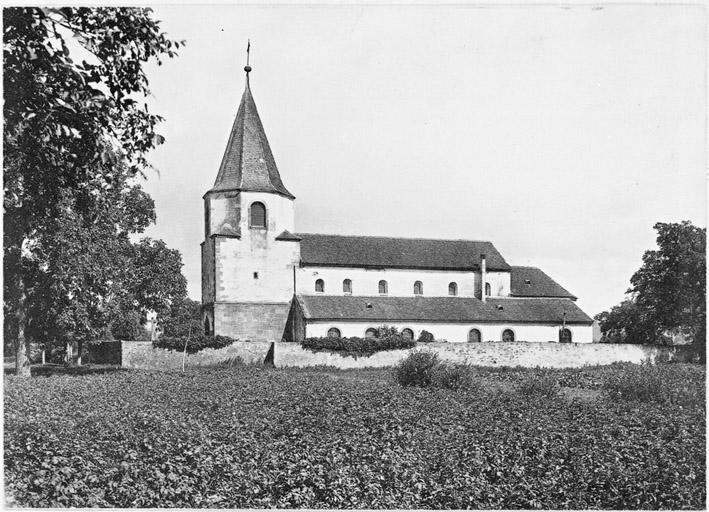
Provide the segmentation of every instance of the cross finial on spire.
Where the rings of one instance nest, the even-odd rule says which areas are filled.
[[[248,39],[247,50],[247,62],[245,68],[244,66],[244,70],[246,71],[247,75],[252,69],[249,64],[250,50],[250,39]]]

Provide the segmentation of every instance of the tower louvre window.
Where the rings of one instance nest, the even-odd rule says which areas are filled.
[[[250,208],[250,228],[266,228],[266,208],[264,204],[260,202],[254,202]]]

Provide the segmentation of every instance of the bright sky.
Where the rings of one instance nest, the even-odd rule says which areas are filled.
[[[687,220],[706,227],[706,11],[702,6],[655,5],[485,7],[417,6],[273,6],[181,5],[154,8],[170,37],[188,42],[179,57],[149,70],[156,112],[167,118],[161,129],[167,140],[150,158],[161,173],[151,175],[145,187],[156,201],[158,221],[147,233],[182,251],[191,298],[200,299],[200,243],[203,237],[203,196],[215,179],[244,85],[245,46],[251,37],[251,87],[284,183],[296,197],[296,230],[303,232],[491,240],[511,265],[537,265],[579,298],[579,305],[591,316],[621,301],[645,250],[655,247],[654,223]]]

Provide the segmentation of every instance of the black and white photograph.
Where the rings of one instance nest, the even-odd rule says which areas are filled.
[[[4,4],[3,11],[3,506],[10,508],[65,508],[529,510],[706,510],[706,292],[708,15],[704,3],[345,3],[322,1],[309,3]]]

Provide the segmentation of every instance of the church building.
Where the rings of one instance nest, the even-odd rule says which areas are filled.
[[[299,341],[306,337],[333,336],[373,336],[381,325],[395,326],[406,336],[417,338],[424,329],[437,339],[452,342],[592,342],[592,319],[575,304],[577,298],[537,267],[511,266],[490,241],[425,239],[301,233],[295,231],[294,198],[281,179],[251,92],[247,65],[246,85],[214,185],[204,196],[205,238],[201,245],[202,267],[202,308],[205,333],[256,341]]]

